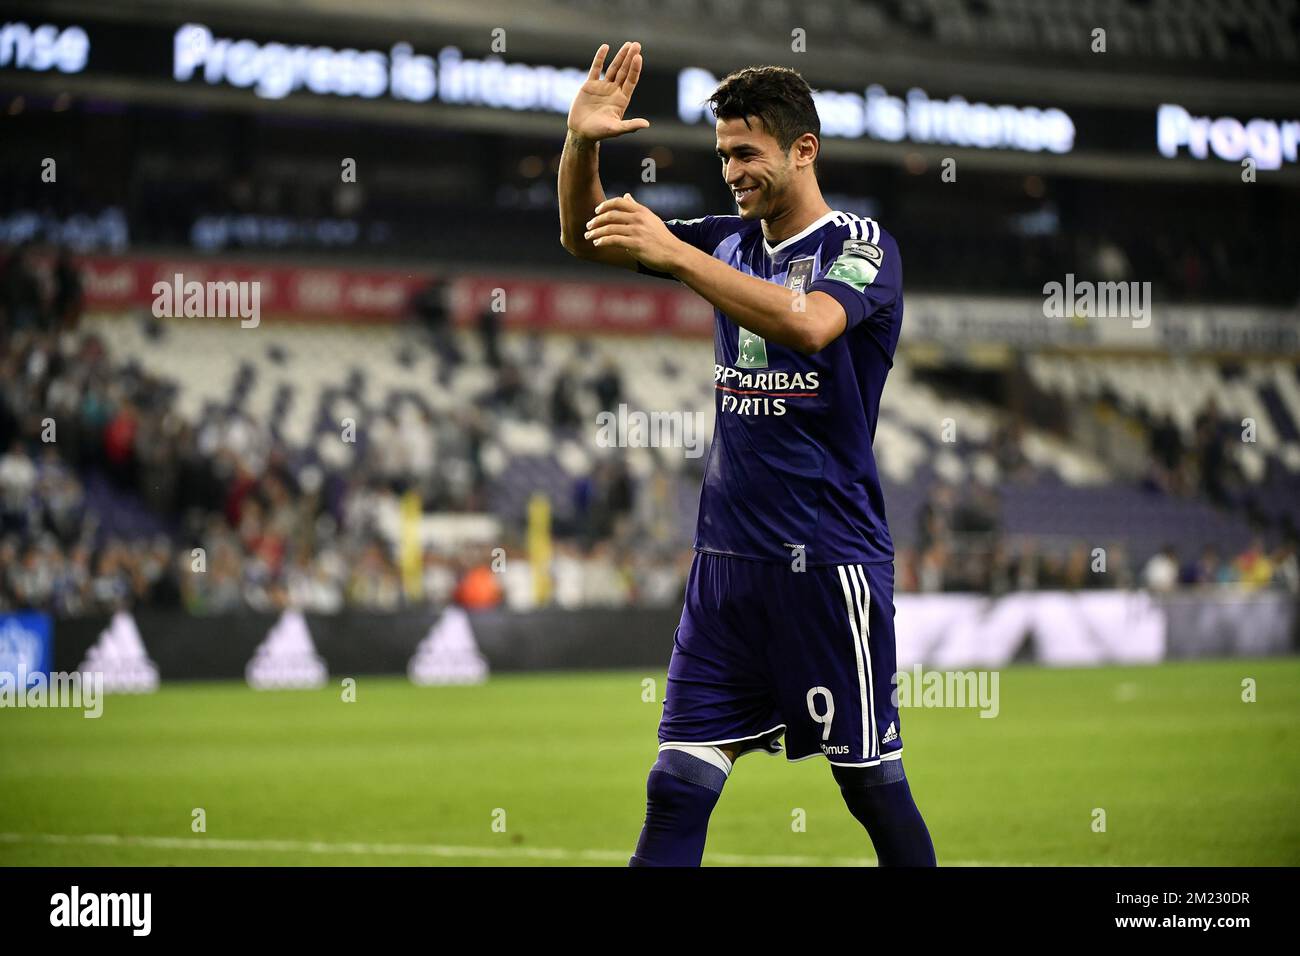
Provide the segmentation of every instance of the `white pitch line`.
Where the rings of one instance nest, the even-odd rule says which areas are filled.
[[[185,838],[89,834],[0,833],[0,844],[18,844],[73,845],[170,850],[188,850],[302,853],[322,855],[375,855],[483,859],[529,859],[565,862],[602,862],[627,863],[630,852],[590,849],[583,850],[531,847],[473,847],[432,844],[406,844],[244,839],[226,839],[203,837]],[[877,861],[867,858],[709,853],[707,862],[727,866],[815,866],[872,867]],[[1033,865],[970,861],[946,862],[942,865],[970,867]]]

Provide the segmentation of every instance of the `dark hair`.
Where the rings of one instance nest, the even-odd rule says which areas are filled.
[[[783,152],[787,152],[796,139],[809,132],[820,138],[820,122],[810,86],[796,70],[780,66],[746,67],[725,77],[707,101],[717,119],[744,119],[749,126],[749,117],[755,116],[761,119],[765,128],[776,140]],[[814,160],[814,172],[818,166]]]

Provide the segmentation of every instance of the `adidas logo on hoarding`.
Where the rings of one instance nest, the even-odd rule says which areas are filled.
[[[133,617],[125,610],[115,612],[108,627],[101,632],[95,644],[90,647],[78,670],[85,674],[102,673],[102,687],[105,692],[144,693],[156,691],[159,681],[158,669],[149,657]]]
[[[328,676],[326,664],[316,652],[303,613],[296,609],[286,609],[258,648],[246,667],[246,681],[253,689],[309,689],[324,686]]]
[[[408,676],[413,683],[424,686],[450,684],[480,683],[486,680],[489,666],[477,647],[468,615],[461,607],[453,606],[446,610],[419,645],[408,665]]]

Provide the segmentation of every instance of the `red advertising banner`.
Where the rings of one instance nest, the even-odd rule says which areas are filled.
[[[79,258],[87,310],[100,311],[139,309],[152,310],[162,283],[174,289],[190,283],[258,283],[260,310],[264,319],[324,321],[399,321],[412,316],[411,300],[435,279],[434,271],[255,264],[222,260],[101,255]],[[500,311],[504,326],[542,331],[698,335],[712,334],[712,309],[695,294],[673,282],[646,279],[612,283],[522,278],[490,274],[448,275],[450,316],[455,324],[472,324],[485,309]]]
[[[135,308],[152,309],[159,282],[171,286],[192,283],[256,282],[259,286],[260,308],[264,315],[277,318],[369,320],[398,320],[409,314],[409,303],[413,295],[429,283],[431,276],[410,271],[348,269],[255,264],[220,260],[90,256],[79,258],[87,310],[108,310]]]
[[[644,280],[633,283],[587,283],[571,281],[531,280],[486,276],[461,276],[453,282],[453,317],[459,323],[471,322],[479,313],[501,302],[505,326],[568,332],[658,333],[676,335],[711,335],[713,330],[712,308],[698,296],[678,284],[661,280]]]

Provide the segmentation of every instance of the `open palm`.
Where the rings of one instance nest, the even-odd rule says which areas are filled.
[[[625,42],[616,55],[603,80],[601,74],[609,44],[602,44],[595,54],[587,77],[574,99],[568,115],[568,127],[577,135],[592,141],[618,136],[648,127],[650,122],[643,118],[625,120],[624,115],[641,73],[642,61],[639,42]]]

